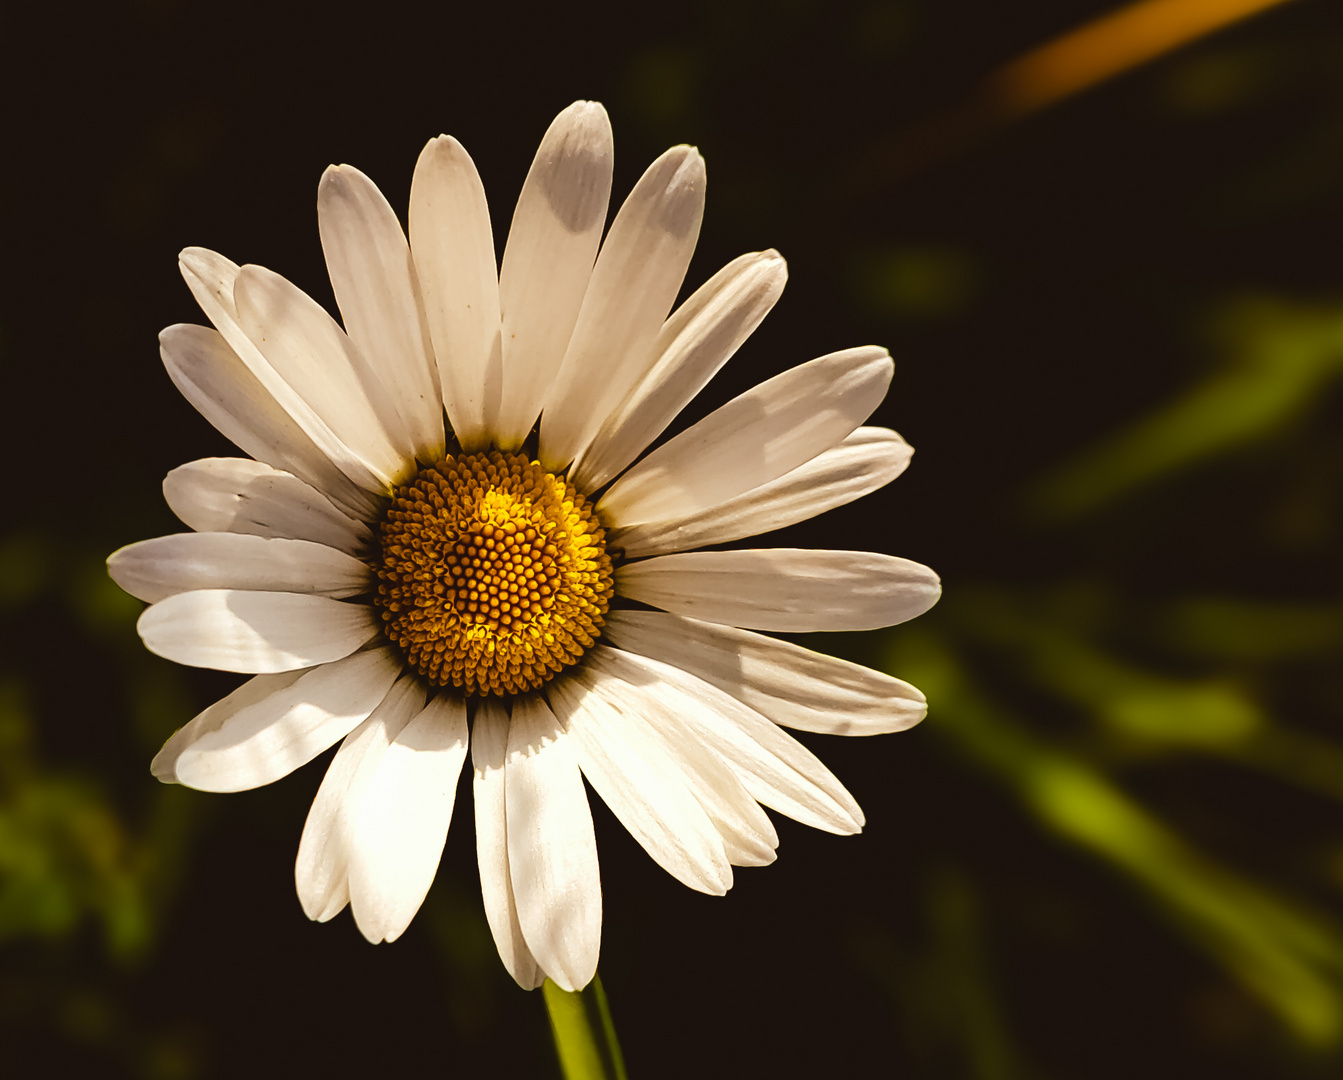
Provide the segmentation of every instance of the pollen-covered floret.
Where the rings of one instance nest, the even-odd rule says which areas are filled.
[[[372,563],[379,582],[375,599],[388,637],[402,649],[409,664],[430,682],[475,695],[512,695],[534,690],[577,661],[596,640],[614,590],[611,561],[605,547],[605,534],[587,498],[522,454],[493,452],[452,456],[422,471],[397,491],[378,531],[379,546]]]

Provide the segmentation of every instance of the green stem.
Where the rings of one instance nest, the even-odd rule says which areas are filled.
[[[565,992],[548,979],[544,984],[543,992],[562,1073],[565,1080],[627,1080],[627,1075],[608,1004],[599,976],[594,976],[593,980],[585,989],[575,992]]]

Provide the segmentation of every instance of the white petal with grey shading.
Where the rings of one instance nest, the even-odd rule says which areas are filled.
[[[593,698],[622,714],[622,721],[634,721],[655,738],[680,771],[681,778],[704,809],[720,837],[729,863],[742,866],[765,865],[775,860],[778,837],[771,821],[722,758],[702,743],[653,692],[579,667],[554,684],[551,696],[565,694],[570,684],[577,684]]]
[[[606,419],[653,364],[652,347],[685,276],[703,216],[705,177],[703,160],[694,148],[682,146],[667,151],[648,168],[617,214],[596,261],[574,331],[541,420],[539,458],[551,471],[560,471],[582,453]]]
[[[505,769],[505,789],[509,868],[523,936],[538,964],[561,989],[572,991],[585,987],[595,974],[600,944],[602,901],[592,817],[575,753],[557,718],[535,693],[514,700]]]
[[[472,723],[470,746],[473,768],[473,797],[478,865],[485,914],[502,962],[517,983],[528,991],[542,984],[547,975],[538,966],[524,938],[518,915],[509,865],[505,786],[505,767],[509,729],[509,715],[504,704],[494,698],[485,698],[477,707]]]
[[[362,551],[372,535],[367,525],[342,513],[325,495],[299,478],[258,461],[240,458],[205,458],[172,469],[162,482],[166,503],[182,522],[198,532],[228,532],[312,541],[351,554]]]
[[[858,833],[864,821],[861,809],[841,783],[813,754],[772,722],[715,687],[664,663],[598,644],[589,655],[591,666],[612,679],[626,682],[656,696],[698,739],[725,759],[754,799],[811,827],[838,834]]]
[[[393,738],[355,813],[349,871],[350,902],[357,925],[369,941],[395,940],[405,930],[423,902],[436,873],[450,825],[458,780],[467,752],[468,734],[465,702],[454,695],[440,694]]]
[[[502,393],[499,289],[490,220],[483,187],[471,157],[456,140],[443,134],[427,144],[418,159],[411,187],[409,221],[410,244],[437,366],[444,407],[459,444],[469,452],[485,448]]]
[[[503,389],[494,445],[510,451],[520,447],[540,415],[568,346],[591,275],[607,213],[612,178],[613,152],[610,122],[600,103],[579,101],[562,111],[546,132],[524,184],[514,215],[500,269],[499,292],[502,322]]]
[[[179,756],[203,736],[217,731],[237,714],[250,711],[268,701],[267,705],[253,716],[253,729],[258,730],[281,718],[293,704],[292,700],[279,696],[282,692],[309,673],[320,669],[308,668],[287,672],[254,676],[222,699],[214,703],[176,731],[167,741],[151,761],[151,773],[164,783],[179,783],[176,767]],[[395,668],[388,682],[395,675]]]
[[[216,329],[177,323],[160,333],[160,354],[170,378],[187,400],[230,441],[257,460],[293,474],[326,494],[334,503],[360,516],[370,515],[377,506],[368,484],[376,483],[365,469],[366,484],[357,483],[338,467],[328,450],[319,446],[252,373]]]
[[[779,478],[698,513],[610,530],[609,539],[630,558],[683,551],[762,534],[808,519],[875,491],[897,477],[908,465],[913,451],[897,433],[884,428],[860,427],[839,444]]]
[[[445,442],[438,374],[420,310],[419,291],[408,243],[393,209],[371,180],[355,167],[344,165],[328,167],[319,186],[318,212],[321,240],[334,293],[349,338],[377,372],[409,438],[410,455],[425,462],[442,458]]]
[[[551,684],[550,701],[563,724],[585,778],[629,832],[658,864],[688,887],[713,895],[723,895],[732,885],[732,872],[716,827],[692,793],[675,762],[670,759],[642,717],[623,714],[578,683],[562,679]]]
[[[869,416],[886,393],[894,367],[884,348],[859,348],[831,354],[786,371],[742,394],[648,455],[612,486],[597,505],[613,521],[629,524],[694,515],[776,479],[839,443]]]
[[[354,826],[367,787],[376,774],[390,744],[424,705],[425,693],[412,677],[401,677],[371,716],[348,734],[329,765],[306,819],[295,864],[296,889],[304,912],[311,920],[327,921],[344,908],[350,897],[349,870],[355,847]]]
[[[383,482],[399,483],[407,463],[415,458],[412,438],[377,372],[335,321],[318,303],[282,276],[261,266],[242,266],[233,285],[238,325],[282,380],[342,442],[371,467]]]
[[[339,437],[328,423],[281,374],[250,338],[240,322],[237,300],[237,284],[243,269],[217,253],[201,248],[186,248],[179,255],[179,269],[202,309],[246,368],[278,405],[343,474],[365,491],[380,494],[386,491],[389,477]]]
[[[624,610],[609,613],[603,634],[615,647],[670,664],[715,686],[779,724],[798,729],[840,735],[871,735],[904,730],[921,721],[926,713],[926,698],[916,687],[880,672],[788,642],[733,627],[713,624],[664,612]]]
[[[295,673],[257,677],[195,718],[171,739],[153,765],[154,771],[170,768],[179,783],[206,791],[242,791],[273,782],[309,761],[357,726],[381,703],[399,672],[399,663],[388,648],[363,652],[338,662]]]
[[[246,673],[267,673],[284,671],[342,659],[371,639],[380,629],[381,621],[371,607],[321,597],[282,592],[254,592],[225,589],[209,589],[177,594],[152,605],[141,616],[136,626],[147,648],[159,655],[183,664]]]
[[[868,552],[775,548],[671,554],[627,564],[616,569],[617,593],[674,613],[728,625],[777,632],[845,631],[881,628],[911,619],[931,608],[940,596],[940,581],[929,568],[909,560]]]
[[[275,591],[343,598],[367,591],[371,572],[365,563],[333,548],[304,540],[267,538],[237,533],[192,533],[167,535],[129,545],[113,553],[107,561],[110,576],[123,590],[151,604],[176,594],[195,590],[224,589]]]
[[[679,307],[664,324],[652,348],[653,365],[604,425],[574,466],[572,477],[586,490],[596,489],[618,474],[658,437],[746,340],[780,297],[787,277],[786,264],[778,252],[772,250],[739,256],[716,274]]]

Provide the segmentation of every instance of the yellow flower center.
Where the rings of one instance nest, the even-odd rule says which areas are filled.
[[[379,548],[372,561],[379,582],[374,600],[381,613],[387,637],[401,648],[409,665],[429,681],[471,695],[512,695],[534,690],[577,661],[596,641],[613,593],[613,573],[604,533],[587,498],[523,454],[492,452],[447,457],[398,488],[378,532]]]

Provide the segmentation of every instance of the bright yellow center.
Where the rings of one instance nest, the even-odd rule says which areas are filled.
[[[379,550],[372,561],[379,581],[375,602],[381,613],[387,637],[401,648],[408,663],[429,681],[471,695],[512,695],[536,689],[581,658],[599,634],[613,591],[613,573],[603,531],[587,498],[522,454],[493,452],[450,457],[421,471],[398,490],[378,531]]]

